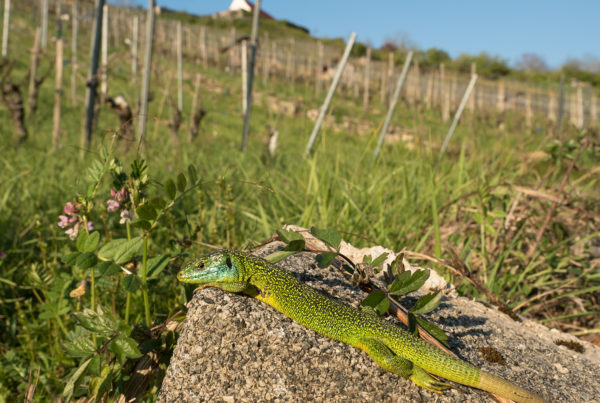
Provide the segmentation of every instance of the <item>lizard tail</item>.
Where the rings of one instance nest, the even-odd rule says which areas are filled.
[[[539,396],[504,379],[486,372],[481,371],[478,383],[475,387],[510,399],[519,403],[543,403],[546,401]]]

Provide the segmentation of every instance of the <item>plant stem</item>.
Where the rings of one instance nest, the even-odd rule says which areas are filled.
[[[142,292],[144,305],[145,321],[146,325],[150,328],[151,322],[148,293],[147,280],[147,261],[148,253],[149,237],[148,233],[144,239],[143,255],[142,268]]]
[[[91,309],[94,310],[95,310],[95,275],[94,268],[93,266],[90,270],[91,286]]]
[[[126,302],[125,319],[125,323],[128,324],[129,322],[130,311],[131,303],[131,292],[127,291],[126,296]],[[131,241],[131,233],[130,222],[126,220],[127,239]]]

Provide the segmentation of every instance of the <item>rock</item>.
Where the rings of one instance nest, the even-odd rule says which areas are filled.
[[[471,402],[492,401],[487,393],[466,387],[447,391],[442,395],[431,393],[398,376],[382,370],[361,350],[324,337],[294,322],[266,304],[243,295],[231,294],[217,289],[207,288],[195,293],[158,397],[160,402],[185,401],[229,401],[244,402],[267,401],[389,402],[406,401]],[[535,391],[551,402],[596,402],[600,394],[600,348],[581,340],[586,352],[579,354],[554,344],[554,339],[571,337],[530,321],[516,322],[498,310],[456,295],[454,290],[442,299],[440,307],[426,318],[440,326],[448,335],[451,349],[461,357],[486,370]],[[342,302],[356,307],[367,294],[352,286],[341,272],[334,268],[318,269],[313,253],[301,253],[284,260],[279,264],[294,273],[296,277],[324,293]],[[493,347],[505,358],[507,366],[485,362],[478,350],[482,347]]]

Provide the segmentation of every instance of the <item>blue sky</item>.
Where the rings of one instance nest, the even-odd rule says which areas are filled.
[[[425,49],[435,47],[445,50],[454,58],[462,53],[478,54],[483,51],[506,58],[512,65],[523,53],[537,53],[553,68],[558,67],[569,58],[600,59],[600,0],[557,1],[553,0],[503,0],[499,1],[477,0],[387,0],[343,0],[262,0],[262,8],[278,19],[286,19],[309,29],[314,36],[341,37],[347,38],[353,30],[357,32],[359,41],[367,42],[378,48],[387,38],[406,37],[420,48]],[[203,15],[227,9],[231,0],[196,1],[170,0],[158,0],[159,5]],[[147,1],[134,0],[136,4],[147,5]]]

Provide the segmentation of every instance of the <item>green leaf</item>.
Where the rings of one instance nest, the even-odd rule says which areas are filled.
[[[317,263],[320,268],[325,268],[329,266],[334,260],[338,253],[334,252],[325,252],[316,256]]]
[[[390,300],[386,297],[378,303],[375,309],[380,316],[384,315],[388,311],[390,304]]]
[[[77,265],[80,269],[85,270],[89,268],[94,266],[97,262],[98,260],[97,256],[93,253],[89,252],[84,252],[79,255],[76,261],[76,267]]]
[[[382,300],[387,299],[386,296],[385,292],[380,290],[376,290],[369,294],[361,303],[362,306],[368,306],[373,308],[377,308],[378,304],[382,302]]]
[[[304,251],[305,247],[305,241],[302,237],[302,239],[296,239],[289,242],[287,246],[282,250],[286,251],[297,252],[301,252]]]
[[[396,257],[392,263],[391,266],[392,275],[395,277],[399,276],[399,275],[405,271],[404,266],[402,261],[403,259],[404,254],[405,253],[401,252]]]
[[[418,324],[417,319],[418,319],[413,313],[409,312],[407,313],[408,321],[408,331],[414,335],[418,335],[418,331],[417,324]]]
[[[272,263],[276,263],[296,253],[303,251],[305,247],[305,241],[302,237],[302,239],[298,239],[292,240],[284,249],[275,252],[267,256],[266,259]]]
[[[170,255],[161,255],[149,259],[147,263],[148,265],[147,278],[152,279],[158,277],[161,272],[166,268],[168,264],[170,259]]]
[[[65,255],[62,256],[61,259],[64,263],[70,266],[75,266],[76,264],[76,262],[81,253],[79,252],[76,252],[72,253]]]
[[[139,237],[136,237],[129,240],[123,238],[115,239],[104,245],[98,253],[101,258],[105,260],[112,260],[118,264],[122,264],[131,260],[139,251],[143,244],[143,238]]]
[[[371,266],[374,267],[378,266],[384,262],[387,258],[389,253],[385,252],[376,258],[371,262]]]
[[[165,191],[167,195],[170,199],[174,199],[176,195],[176,187],[174,182],[172,179],[168,179],[165,184],[164,187],[165,187]]]
[[[181,193],[184,192],[187,184],[187,181],[185,176],[183,173],[179,173],[177,177],[177,188]]]
[[[422,314],[427,313],[435,309],[440,303],[442,294],[438,290],[434,293],[428,294],[420,298],[415,305],[409,311],[416,314]]]
[[[111,367],[107,366],[102,369],[99,377],[95,377],[90,380],[90,385],[88,390],[90,396],[94,396],[96,402],[102,401],[102,399],[109,390],[112,383],[113,377],[113,373]]]
[[[397,277],[394,281],[390,287],[390,293],[394,295],[403,295],[409,293],[418,289],[423,285],[428,278],[430,274],[430,270],[417,270],[412,274],[408,271],[404,272]]]
[[[76,386],[86,371],[89,365],[93,358],[89,358],[81,364],[77,370],[71,376],[65,385],[63,392],[63,396],[65,396],[67,401],[70,399]]]
[[[114,274],[121,272],[121,267],[116,264],[110,261],[101,261],[96,267],[96,268],[95,272],[97,277],[101,277],[105,276],[107,277]]]
[[[92,339],[84,336],[78,336],[80,337],[75,337],[72,341],[64,343],[63,348],[70,356],[75,357],[85,357],[90,355],[96,352],[96,347]]]
[[[127,275],[123,280],[123,286],[127,292],[135,293],[141,286],[141,281],[137,275],[133,274],[129,275]]]
[[[129,337],[119,336],[111,341],[108,346],[109,350],[113,351],[117,356],[118,359],[121,364],[125,362],[126,358],[136,358],[142,355],[138,348],[137,343],[133,339]]]
[[[92,357],[92,360],[88,368],[90,374],[97,375],[101,374],[100,373],[101,364],[100,355],[97,354]]]
[[[447,347],[450,345],[447,343],[448,336],[440,328],[433,324],[416,316],[416,320],[420,326],[440,342]]]
[[[314,236],[336,249],[338,249],[341,242],[341,237],[339,233],[335,228],[323,229],[319,229],[315,227],[311,227],[311,232]]]
[[[198,182],[198,178],[197,171],[196,167],[192,164],[191,163],[188,167],[188,174],[190,181],[191,184],[194,185]]]
[[[78,250],[81,252],[91,252],[95,251],[99,243],[100,235],[98,231],[95,231],[88,235],[85,231],[81,231],[77,239],[76,245]]]
[[[166,204],[165,200],[159,197],[156,197],[149,200],[148,204],[158,210],[162,210],[166,205]]]
[[[152,226],[149,221],[143,220],[137,220],[132,223],[132,224],[134,227],[139,228],[143,230],[148,231],[152,228]]]
[[[98,333],[101,335],[110,336],[117,330],[118,324],[114,318],[109,314],[103,312],[100,305],[98,305],[95,311],[88,308],[85,308],[83,312],[72,313],[79,325],[92,332]]]
[[[137,206],[136,214],[138,218],[142,220],[146,220],[150,221],[156,219],[157,215],[156,211],[153,207],[148,204],[144,204],[138,207]]]
[[[83,248],[84,245],[86,240],[87,240],[88,234],[85,232],[87,231],[80,231],[78,236],[77,238],[76,245],[77,249],[81,252],[85,252],[85,250]]]
[[[276,231],[281,240],[287,244],[288,244],[294,240],[304,240],[303,236],[300,234],[294,231],[288,231],[283,229],[279,229]]]

